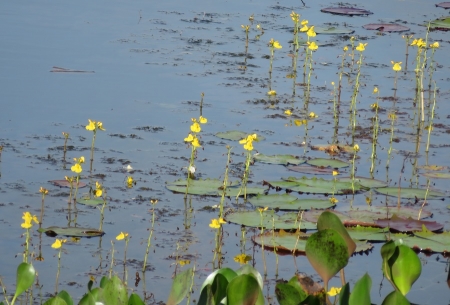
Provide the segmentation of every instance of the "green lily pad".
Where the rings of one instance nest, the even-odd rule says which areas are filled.
[[[203,195],[218,196],[222,194],[223,181],[216,179],[202,179],[194,180],[190,179],[189,181],[188,194],[197,195]],[[187,179],[179,179],[172,182],[166,182],[166,188],[174,192],[179,193],[186,193]],[[228,187],[240,185],[239,183],[235,183],[229,182]],[[246,193],[249,194],[249,192]]]
[[[356,181],[352,184],[352,182],[343,182],[338,179],[334,180],[327,180],[320,178],[312,177],[314,178],[308,178],[304,177],[300,178],[292,177],[282,178],[283,180],[297,183],[297,185],[292,185],[289,189],[300,193],[313,194],[331,194],[335,189],[334,194],[352,194],[354,189],[355,193],[359,191],[366,190],[360,183]]]
[[[329,27],[316,27],[318,26],[314,27],[314,31],[318,34],[348,34],[346,35],[354,33],[354,30],[348,29],[350,28],[345,28]]]
[[[363,207],[359,207],[358,209],[348,210],[347,213],[351,218],[369,222],[382,218],[391,218],[395,214],[398,216],[405,218],[411,217],[417,219],[419,212],[421,216],[421,219],[431,217],[433,212],[424,209],[421,213],[420,209],[413,208],[401,206],[399,210],[396,206],[375,206],[369,207],[365,206]]]
[[[277,155],[269,156],[259,153],[260,154],[255,154],[253,157],[256,161],[264,163],[275,164],[283,164],[281,165],[293,164],[297,165],[305,162],[305,159],[290,155]]]
[[[348,167],[350,164],[346,162],[336,159],[316,158],[315,159],[307,160],[306,163],[314,166],[321,167],[341,168]]]
[[[446,179],[450,179],[450,173],[443,173],[431,172],[427,172],[422,174],[423,176],[431,178]]]
[[[312,222],[313,223],[317,223],[319,217],[322,213],[324,211],[318,210],[311,210],[303,213],[303,219],[306,221]],[[342,222],[343,223],[345,223],[345,221],[351,219],[348,215],[342,213],[337,211],[329,210],[331,212],[335,214]]]
[[[414,232],[414,236],[407,237],[402,239],[403,244],[415,249],[422,251],[431,252],[450,253],[450,232],[434,233],[426,229],[426,226],[422,231]]]
[[[446,31],[450,30],[450,17],[446,17],[448,18],[439,18],[430,22],[430,30],[442,30]],[[427,23],[423,25],[428,27],[428,23]]]
[[[388,184],[386,182],[379,180],[369,178],[361,177],[355,177],[354,180],[361,184],[363,186],[369,188],[375,188],[386,187]],[[339,181],[346,182],[350,182],[353,180],[349,177],[344,177],[346,178],[339,178]]]
[[[274,214],[272,219],[272,211],[264,211],[262,218],[262,226],[265,228],[273,229],[271,228],[288,230],[293,229],[298,229],[300,224],[299,213],[286,213],[282,215]],[[261,227],[261,216],[259,211],[238,211],[227,214],[224,219],[229,222],[250,227]],[[312,223],[303,220],[301,223],[301,229],[316,229],[316,225]]]
[[[245,138],[249,135],[249,133],[235,130],[231,130],[233,131],[219,132],[214,135],[225,140],[239,141]],[[257,137],[256,142],[260,141],[265,140],[265,137],[262,136],[258,134]]]
[[[389,230],[371,227],[358,226],[346,228],[351,238],[355,240],[357,240],[378,241],[378,242],[387,240],[387,235],[389,234]]]
[[[298,199],[297,197],[287,194],[272,194],[268,195],[259,195],[254,197],[249,200],[251,204],[257,207],[268,207],[272,209],[277,208],[281,210],[299,210],[320,209],[325,209],[335,206],[327,199]]]
[[[100,205],[104,203],[104,200],[100,198],[79,198],[81,199],[77,199],[77,203],[83,204],[84,205],[95,206]]]
[[[266,189],[259,187],[248,187],[248,185],[245,191],[246,195],[260,195],[265,193],[266,191]],[[229,187],[231,188],[227,188],[226,195],[227,196],[234,197],[238,196],[238,193],[240,196],[244,196],[244,189],[240,190],[240,187]],[[217,194],[217,196],[221,196],[222,195],[222,191],[220,190]]]
[[[50,180],[49,182],[56,186],[63,187],[71,188],[69,187],[71,187],[71,183],[70,183],[66,180]],[[81,188],[86,187],[87,184],[83,182],[79,181],[78,184],[78,188]],[[77,184],[75,180],[72,184],[72,187],[75,188]]]
[[[71,237],[93,237],[102,236],[106,233],[104,232],[93,228],[71,227],[64,227],[50,226],[52,227],[38,229],[38,232],[44,233],[49,236],[53,237],[59,235]]]
[[[376,188],[375,191],[381,194],[387,195],[389,196],[398,197],[399,194],[401,198],[412,199],[416,198],[424,200],[425,198],[430,199],[440,199],[446,197],[444,193],[436,191],[430,190],[423,189],[411,188],[401,188],[399,193],[399,187],[386,187],[382,188]]]
[[[328,175],[332,175],[332,173],[334,169],[330,168],[324,168],[313,166],[306,164],[300,164],[302,165],[298,165],[288,166],[286,167],[287,169],[295,172],[299,172],[305,174],[311,174],[318,175],[316,174]]]

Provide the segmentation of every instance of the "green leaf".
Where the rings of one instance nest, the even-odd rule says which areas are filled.
[[[301,301],[306,298],[306,296],[302,298],[302,297],[297,289],[293,286],[288,283],[282,283],[280,282],[276,284],[275,288],[275,292],[277,300],[280,305],[296,305]]]
[[[299,213],[285,213],[281,215],[274,214],[272,220],[272,211],[267,211],[263,212],[262,217],[262,225],[261,222],[261,214],[257,211],[238,211],[227,214],[225,217],[226,221],[250,227],[261,227],[261,224],[264,228],[287,229],[298,229],[301,224],[301,229],[316,229],[316,225],[310,222],[300,220]]]
[[[249,195],[260,195],[265,193],[266,191],[266,189],[259,187],[251,187],[247,186],[245,190],[246,194]],[[239,194],[240,196],[244,196],[244,189],[240,190],[240,187],[231,187],[226,189],[226,196],[235,197]],[[221,189],[217,194],[217,196],[220,196],[222,193]]]
[[[355,243],[348,233],[346,229],[343,225],[340,219],[333,213],[328,211],[324,211],[319,217],[317,224],[317,228],[319,231],[327,229],[332,229],[339,233],[345,241],[347,245],[349,257],[352,255],[356,248],[356,244]]]
[[[70,295],[67,291],[63,290],[59,292],[57,296],[63,299],[67,305],[73,305],[73,301]]]
[[[450,17],[446,17],[448,18],[439,18],[430,22],[430,30],[436,29],[441,30],[450,30]],[[428,23],[427,23],[423,25],[427,27],[428,25]]]
[[[382,303],[382,305],[410,305],[410,303],[406,298],[401,292],[396,290],[392,292],[386,296]]]
[[[97,287],[90,291],[90,295],[93,297],[94,301],[101,301],[103,298],[103,288]]]
[[[91,293],[89,292],[84,295],[78,304],[79,305],[95,305],[95,300]]]
[[[185,193],[188,188],[188,194],[197,195],[204,195],[217,196],[222,195],[223,181],[216,179],[199,179],[195,180],[190,178],[188,182],[186,179],[179,179],[172,182],[166,182],[166,188],[174,192],[179,193]],[[238,186],[240,183],[233,183],[229,182],[227,187]],[[231,195],[226,194],[230,197]],[[247,193],[249,194],[249,190]]]
[[[450,173],[443,173],[429,172],[425,172],[427,173],[423,173],[422,175],[430,178],[447,179],[450,179]]]
[[[64,227],[50,226],[52,227],[38,229],[38,232],[43,233],[44,233],[49,236],[54,237],[58,235],[60,235],[72,237],[95,237],[102,236],[106,233],[104,232],[94,228],[72,227]]]
[[[219,132],[214,135],[225,140],[239,141],[245,138],[250,134],[245,132],[240,131],[232,130],[233,131]],[[265,139],[264,137],[258,134],[256,142],[261,141]]]
[[[36,273],[34,268],[33,265],[23,262],[18,266],[16,276],[16,289],[15,293],[14,298],[15,299],[32,285],[34,282],[35,277]]]
[[[105,305],[119,305],[128,303],[128,296],[127,289],[123,282],[121,281],[119,277],[115,275],[106,283],[103,289],[103,299]]]
[[[375,188],[386,187],[387,185],[388,184],[384,181],[369,178],[361,177],[355,177],[354,180],[356,181],[364,187],[371,188]],[[339,181],[344,182],[351,182],[352,180],[352,178],[348,177],[342,177],[344,178],[339,178]]]
[[[288,155],[275,155],[269,156],[259,153],[260,154],[255,154],[253,157],[256,161],[264,163],[274,164],[285,165],[292,164],[297,165],[305,162],[305,159],[297,157],[298,156]]]
[[[349,257],[348,251],[348,247],[345,240],[337,231],[330,229],[324,229],[311,235],[307,241],[306,246],[306,255],[309,261],[318,274],[319,274],[327,287],[330,279],[338,272],[347,265]]]
[[[353,194],[353,188],[356,192],[367,189],[360,184],[356,180],[352,185],[352,182],[342,181],[338,179],[328,180],[323,179],[314,177],[309,179],[305,177],[300,178],[294,177],[281,178],[283,180],[296,183],[297,184],[286,188],[300,193],[313,194],[332,194],[334,189],[334,194]]]
[[[105,286],[110,280],[107,276],[103,276],[100,281],[100,287],[102,288],[106,287]]]
[[[235,304],[250,305],[254,305],[257,301],[261,290],[259,285],[255,277],[249,274],[243,274],[236,277],[228,284],[227,293],[227,304],[233,305]]]
[[[297,197],[287,194],[270,194],[268,195],[258,195],[249,199],[251,204],[256,207],[268,207],[272,209],[276,208],[280,210],[298,210],[321,209],[325,209],[335,206],[327,199],[310,199],[312,198],[298,199]]]
[[[177,305],[182,301],[189,291],[192,279],[193,272],[193,268],[190,268],[176,275],[173,281],[171,290],[168,299],[166,303],[168,305]]]
[[[394,252],[391,256],[388,261],[388,265],[390,269],[392,281],[399,291],[405,296],[409,291],[414,282],[417,280],[421,273],[421,269],[422,269],[420,260],[417,255],[413,250],[408,247],[404,245],[395,246],[397,247]]]
[[[341,289],[340,293],[339,294],[339,305],[349,305],[350,291],[349,283],[347,282]]]
[[[364,276],[355,283],[354,287],[349,299],[349,304],[352,305],[371,305],[370,294],[371,286],[372,282],[370,276],[366,273]]]
[[[65,305],[67,304],[65,300],[62,298],[58,296],[56,296],[47,300],[44,304],[45,305]]]
[[[422,200],[426,198],[429,199],[440,199],[446,197],[445,193],[440,192],[431,190],[422,189],[412,188],[400,188],[400,192],[398,187],[386,187],[382,188],[376,188],[375,191],[381,194],[396,197],[400,196],[401,198],[412,199],[418,198]]]
[[[253,275],[257,281],[262,291],[263,287],[263,279],[261,275],[256,269],[251,266],[247,264],[244,264],[236,271],[237,275],[248,274]]]
[[[135,293],[132,293],[128,301],[128,305],[145,305],[145,304],[139,295]]]
[[[333,27],[316,27],[318,26],[314,27],[314,31],[318,34],[330,34],[339,35],[346,34],[348,35],[354,33],[354,30],[352,30],[348,28],[338,28],[331,26]]]
[[[321,167],[341,168],[348,167],[350,164],[346,162],[339,160],[335,159],[315,158],[316,159],[311,159],[306,161],[306,163],[314,166]]]
[[[104,200],[100,198],[79,198],[78,200],[77,198],[77,203],[79,203],[85,205],[93,206],[102,205],[104,202]]]

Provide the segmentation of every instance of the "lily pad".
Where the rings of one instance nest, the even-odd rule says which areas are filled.
[[[104,203],[104,200],[100,198],[79,198],[78,200],[77,198],[77,203],[83,204],[84,205],[95,206],[100,205]]]
[[[336,155],[342,153],[354,153],[354,149],[353,146],[346,145],[330,144],[318,144],[314,145],[311,145],[311,149],[314,150],[324,151],[329,154],[332,155]]]
[[[356,16],[361,16],[366,15],[373,14],[373,12],[363,9],[352,7],[330,7],[322,9],[321,8],[321,12],[334,14],[339,15]]]
[[[430,172],[425,172],[427,173],[423,173],[422,175],[429,178],[447,179],[450,179],[450,173],[446,173]]]
[[[300,224],[299,213],[286,213],[282,215],[274,214],[272,219],[272,211],[265,211],[262,215],[262,227],[270,229],[283,229],[287,230],[294,229],[298,229]],[[229,222],[247,226],[250,227],[261,227],[261,216],[260,212],[255,210],[256,211],[238,211],[230,213],[225,216],[225,220]],[[301,221],[301,229],[316,229],[316,225],[312,223],[305,221]]]
[[[440,7],[446,9],[450,9],[450,2],[442,2],[437,4],[436,3],[436,7]]]
[[[364,29],[369,30],[376,30],[382,32],[400,32],[409,31],[410,29],[411,28],[401,25],[397,24],[383,23],[374,23],[370,24],[367,24],[363,26]]]
[[[377,219],[376,224],[382,227],[388,227],[397,231],[402,232],[410,232],[419,231],[423,230],[424,225],[428,230],[433,231],[439,231],[443,229],[443,225],[438,223],[434,221],[426,221],[414,219],[410,217],[408,218],[401,218],[395,214],[389,219]]]
[[[359,191],[366,190],[363,186],[356,181],[354,183],[350,182],[343,182],[338,179],[334,180],[327,180],[320,178],[314,177],[310,179],[305,177],[300,178],[292,177],[287,178],[281,178],[284,180],[297,183],[297,185],[292,185],[289,189],[300,193],[313,194],[331,194],[335,189],[334,194],[352,194],[354,189],[355,193]]]
[[[62,187],[66,187],[70,188],[71,186],[71,184],[66,180],[51,180],[49,182],[56,186]],[[78,184],[78,188],[82,188],[86,186],[87,184],[83,182],[79,181]],[[77,183],[76,184],[76,180],[73,184],[73,188],[75,188]]]
[[[376,242],[386,241],[387,239],[387,235],[389,234],[389,230],[371,227],[359,226],[360,225],[353,227],[349,227],[348,226],[347,231],[352,239],[357,240],[378,241]]]
[[[259,187],[250,187],[248,185],[245,191],[246,195],[261,195],[265,193],[266,191],[266,189]],[[240,190],[240,187],[229,187],[226,192],[226,196],[236,197],[239,193],[240,196],[244,196],[244,189]],[[219,196],[223,195],[221,190],[216,194]]]
[[[450,30],[450,17],[446,17],[448,18],[441,18],[431,21],[430,22],[430,30],[441,30],[446,31]],[[428,27],[428,23],[427,23],[423,25]]]
[[[447,166],[431,165],[424,165],[422,166],[418,166],[419,169],[421,169],[429,171],[439,171],[444,170],[449,168]]]
[[[255,154],[253,157],[256,161],[264,163],[275,164],[283,164],[281,165],[293,164],[297,165],[305,162],[305,159],[301,158],[291,155],[277,155],[269,156],[259,153],[260,154]]]
[[[355,223],[350,222],[346,222],[346,225],[352,225],[359,224],[369,226],[375,224],[376,220],[384,218],[391,218],[394,214],[400,217],[405,218],[412,218],[417,219],[417,218],[421,210],[407,207],[402,207],[399,209],[395,206],[384,207],[380,206],[381,207],[364,207],[347,211],[347,215],[349,215],[352,219],[356,221]],[[426,210],[422,210],[421,214],[421,219],[431,217],[432,212]],[[365,222],[368,224],[363,224]]]
[[[363,186],[369,188],[375,188],[386,187],[387,185],[387,183],[383,181],[369,178],[361,177],[355,177],[354,179]],[[344,177],[346,178],[339,178],[339,181],[346,182],[344,181],[350,182],[353,180],[349,177]]]
[[[312,211],[308,211],[303,214],[303,219],[306,221],[314,223],[317,223],[319,217],[322,213],[324,211],[316,210],[310,210]],[[345,222],[345,221],[350,219],[351,218],[347,215],[337,211],[334,211],[330,210],[330,212],[334,213],[344,224]]]
[[[189,179],[188,194],[197,195],[203,195],[218,196],[222,194],[223,181],[216,179],[199,179],[197,180]],[[172,182],[166,182],[166,188],[174,192],[179,193],[185,193],[187,187],[188,181],[185,179],[179,179]],[[229,182],[228,186],[230,187],[239,185],[239,183]]]
[[[335,34],[333,35],[340,34],[346,34],[348,35],[354,33],[355,31],[348,28],[338,28],[333,26],[331,27],[316,27],[318,26],[314,27],[314,31],[318,34]]]
[[[53,237],[59,235],[71,237],[93,237],[102,236],[106,233],[104,232],[93,228],[73,227],[64,227],[50,226],[52,227],[38,229],[38,232],[44,233],[49,236]]]
[[[239,141],[248,136],[249,134],[248,132],[244,132],[235,130],[231,130],[233,131],[219,132],[214,135],[225,140]],[[265,137],[261,136],[262,135],[257,135],[257,139],[255,140],[256,142],[260,141],[265,140]]]
[[[306,174],[316,174],[331,175],[334,169],[330,168],[324,168],[313,166],[306,164],[300,164],[302,165],[287,166],[287,169],[296,172],[298,172]]]
[[[418,198],[423,200],[426,196],[427,199],[440,199],[446,197],[445,193],[440,192],[431,190],[422,189],[412,188],[401,188],[399,193],[399,188],[395,187],[385,187],[383,188],[376,188],[375,191],[381,194],[396,197],[400,196],[401,198],[412,199]]]
[[[306,162],[307,164],[319,167],[323,167],[338,168],[348,167],[350,164],[346,162],[339,160],[335,159],[317,158],[315,159],[307,160]]]
[[[268,195],[259,195],[254,197],[249,200],[251,204],[257,207],[268,207],[272,209],[276,208],[282,210],[298,210],[321,209],[325,209],[335,206],[327,199],[298,199],[297,197],[287,194],[279,195],[281,194],[272,194]]]

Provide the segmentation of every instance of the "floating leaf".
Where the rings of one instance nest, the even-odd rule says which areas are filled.
[[[216,133],[215,136],[227,140],[238,141],[245,138],[250,134],[245,132],[233,130],[232,131],[220,132]],[[258,134],[257,137],[258,138],[254,141],[260,141],[265,140],[265,137],[262,136]]]
[[[439,18],[430,22],[430,30],[441,30],[446,31],[450,30],[450,17],[446,17],[448,18]],[[428,26],[428,22],[427,24],[424,24],[424,26]]]
[[[372,23],[373,24],[367,24],[363,26],[364,29],[369,30],[376,30],[382,32],[398,32],[409,31],[410,29],[411,28],[401,25],[397,24],[383,23],[376,24]]]
[[[93,228],[73,227],[64,227],[50,226],[52,227],[38,229],[38,232],[44,233],[49,236],[54,237],[58,235],[73,237],[93,237],[102,236],[106,233],[104,232]]]
[[[101,198],[79,198],[78,200],[77,198],[77,203],[83,204],[84,205],[95,206],[100,205],[104,203],[104,200]]]
[[[287,166],[287,169],[293,171],[302,173],[307,174],[324,174],[331,175],[334,169],[332,168],[324,168],[313,166],[306,164],[301,164],[303,165],[291,166]]]
[[[292,185],[287,189],[301,193],[312,194],[331,194],[335,189],[334,194],[352,194],[354,189],[356,194],[356,192],[366,189],[356,181],[354,183],[350,182],[343,182],[338,179],[334,180],[327,180],[320,178],[314,177],[310,179],[305,177],[300,178],[292,177],[288,177],[286,178],[282,178],[283,180],[297,183],[296,185]]]
[[[383,181],[369,178],[361,177],[356,177],[353,179],[363,186],[369,188],[375,188],[386,187],[387,185],[387,183]],[[339,181],[346,182],[351,182],[353,178],[347,177],[343,178],[339,178]]]
[[[423,230],[422,229],[423,224],[428,230],[433,231],[438,231],[443,229],[443,225],[438,223],[434,221],[429,221],[417,220],[410,217],[405,219],[397,216],[395,213],[390,219],[378,219],[375,223],[382,227],[388,227],[397,231],[402,232],[411,232]]]
[[[316,26],[315,28],[314,26],[314,31],[318,34],[342,34],[346,34],[348,35],[354,33],[355,31],[348,28],[338,28],[333,26],[331,27],[320,27]]]
[[[359,226],[360,225],[353,227],[346,227],[347,231],[352,239],[360,240],[377,241],[386,241],[389,233],[389,231],[385,229],[376,228],[372,227],[367,227]]]
[[[70,183],[66,180],[51,180],[49,182],[56,186],[62,187],[66,187],[70,188],[71,187],[71,183]],[[79,181],[78,184],[78,188],[82,188],[86,186],[87,184],[83,182]],[[72,185],[74,189],[75,188],[77,183],[76,184],[76,180],[75,183],[74,181]]]
[[[341,15],[355,16],[356,15],[360,16],[365,15],[373,14],[373,13],[367,10],[353,7],[329,7],[327,8],[321,9],[321,12],[334,14]]]
[[[281,215],[274,214],[272,220],[272,211],[267,211],[262,213],[262,226],[266,228],[285,229],[285,230],[292,229],[298,229],[300,222],[300,217],[299,213],[285,213]],[[261,227],[261,216],[259,211],[237,211],[225,215],[225,220],[229,222],[250,227]],[[305,221],[301,221],[301,229],[316,229],[316,225],[312,223]]]
[[[386,195],[396,197],[400,196],[402,198],[413,199],[417,197],[419,199],[425,199],[425,197],[428,199],[438,199],[446,197],[445,193],[440,192],[431,190],[412,188],[402,188],[399,191],[399,187],[385,187],[383,188],[378,188],[374,190],[377,192]]]
[[[354,153],[354,149],[353,146],[346,145],[330,144],[318,144],[314,145],[311,145],[311,149],[314,150],[324,151],[329,154],[332,155],[336,155],[342,153]]]
[[[436,3],[436,7],[440,7],[446,9],[450,9],[450,2],[442,2],[437,4]]]
[[[422,175],[429,178],[448,179],[450,179],[450,173],[443,173],[429,172],[425,172],[427,173],[423,173]]]
[[[298,210],[321,209],[325,209],[335,206],[327,199],[298,199],[297,197],[287,194],[279,195],[281,194],[272,194],[268,195],[259,195],[254,197],[249,200],[251,204],[257,207],[268,207],[272,209],[276,208],[282,210]]]
[[[269,156],[259,153],[260,154],[255,154],[253,157],[256,161],[264,163],[275,164],[280,164],[284,165],[291,164],[295,164],[297,165],[305,162],[305,159],[301,158],[291,155],[275,155]]]
[[[407,207],[401,207],[398,210],[397,206],[381,207],[369,207],[361,207],[360,208],[346,211],[347,215],[351,217],[351,219],[344,222],[345,225],[354,225],[375,226],[379,225],[375,222],[379,219],[386,219],[390,218],[395,214],[400,217],[405,218],[411,217],[417,219],[417,218],[421,210]],[[427,210],[422,210],[421,215],[421,219],[429,217],[433,214]]]
[[[245,193],[248,195],[260,195],[265,193],[266,191],[266,189],[259,187],[251,187],[247,186],[245,190]],[[238,193],[240,196],[244,196],[244,189],[240,190],[240,187],[229,187],[231,188],[227,188],[226,195],[227,196],[234,197],[238,196]],[[222,191],[218,191],[217,196],[220,196],[222,193]]]
[[[349,163],[336,159],[314,158],[316,159],[311,159],[306,161],[306,163],[315,166],[320,167],[324,167],[337,168],[337,169],[350,166],[349,165]]]
[[[190,268],[182,272],[177,274],[174,279],[172,283],[172,287],[166,304],[169,305],[176,305],[180,303],[185,297],[189,291],[190,286],[192,281],[193,270],[194,269]]]
[[[418,166],[419,170],[420,169],[431,171],[439,171],[444,170],[449,168],[447,166],[431,165],[421,165],[423,166]]]
[[[179,193],[186,193],[186,187],[189,182],[188,190],[188,194],[197,195],[203,195],[218,196],[222,194],[223,181],[216,179],[189,179],[188,183],[186,179],[179,179],[172,182],[166,182],[166,188],[174,192]],[[240,185],[238,183],[233,183],[229,182],[228,187]],[[246,193],[249,194],[249,192]]]
[[[310,210],[312,211],[307,211],[303,213],[303,218],[306,222],[307,221],[314,223],[317,223],[318,219],[322,213],[324,211],[316,210]],[[347,215],[337,211],[330,211],[332,210],[328,211],[331,212],[335,214],[344,224],[345,222],[345,221],[350,219],[351,218]]]

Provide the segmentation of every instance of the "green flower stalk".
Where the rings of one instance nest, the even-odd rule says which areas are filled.
[[[227,150],[227,163],[225,169],[224,178],[222,188],[222,194],[220,203],[219,207],[220,211],[219,214],[219,218],[223,218],[224,214],[223,209],[224,211],[224,202],[228,185],[228,175],[230,160],[231,151],[232,147],[228,145],[226,146]]]
[[[41,226],[43,222],[44,206],[45,201],[45,197],[48,193],[49,191],[46,189],[42,187],[41,186],[39,192],[40,192],[42,196],[41,201],[41,211],[39,223],[40,225]]]
[[[144,260],[143,267],[142,271],[145,272],[146,270],[147,260],[149,252],[151,246],[151,242],[154,229],[155,217],[155,206],[158,201],[157,199],[153,199],[151,200],[152,208],[152,223],[149,235],[147,242],[147,246],[145,255]]]
[[[357,98],[359,90],[360,85],[360,81],[361,69],[363,61],[363,53],[365,50],[366,45],[367,47],[367,43],[359,43],[359,44],[355,49],[360,52],[360,56],[358,61],[357,62],[358,65],[354,88],[351,101],[351,110],[350,108],[351,116],[351,120],[350,120],[352,132],[352,145],[354,145],[354,141],[355,133],[357,122]]]
[[[245,139],[240,140],[239,143],[243,145],[243,147],[246,152],[246,158],[244,174],[243,174],[241,187],[236,197],[236,201],[244,189],[244,200],[246,200],[247,199],[246,194],[248,178],[250,174],[250,166],[252,158],[253,142],[253,141],[257,141],[257,134],[250,134],[252,135],[248,135]]]
[[[275,41],[272,37],[268,44],[268,47],[269,45],[271,55],[270,56],[269,77],[269,92],[272,91],[271,81],[272,79],[272,69],[273,65],[274,53],[275,49],[281,49],[282,47],[278,41]]]
[[[112,277],[112,272],[114,264],[114,253],[115,251],[114,246],[114,242],[115,241],[111,240],[112,249],[111,250],[111,261],[109,271],[109,279],[113,278]]]
[[[431,92],[432,82],[433,75],[436,68],[434,57],[434,55],[437,49],[440,47],[439,42],[435,42],[431,44],[429,44],[429,48],[431,48],[432,52],[431,56],[430,57],[429,76],[429,81],[428,88],[429,92]]]
[[[100,209],[100,221],[99,230],[101,231],[103,226],[104,218],[104,211],[107,204],[107,200],[106,192],[103,186],[97,181],[96,182],[96,187],[94,191],[94,196],[97,197],[102,197],[103,200],[102,207],[98,209]]]
[[[94,158],[94,147],[96,136],[96,134],[97,130],[106,131],[104,130],[102,122],[98,121],[92,121],[89,119],[88,118],[89,123],[85,128],[87,129],[85,130],[92,131],[93,133],[93,135],[91,147],[90,169],[90,173],[92,173],[93,164]]]
[[[66,160],[67,146],[67,142],[69,137],[69,133],[63,132],[62,133],[64,137],[63,155],[63,169],[66,169]]]
[[[81,163],[82,165],[85,161],[85,159],[83,155],[82,157],[78,158],[74,158],[75,164],[71,167],[71,171],[77,174],[76,179],[76,188],[73,200],[74,202],[74,204],[76,204],[77,196],[79,186],[79,182],[81,171],[82,173],[82,168]]]
[[[433,124],[435,112],[436,98],[436,93],[437,89],[436,86],[436,82],[435,85],[433,93],[433,102],[431,112],[431,116],[429,119],[429,125],[424,129],[427,129],[428,133],[427,139],[427,143],[425,151],[427,153],[429,152],[429,148],[430,142],[431,132],[433,129]]]
[[[309,102],[310,94],[310,82],[313,69],[313,52],[317,51],[318,47],[318,46],[315,41],[310,41],[310,38],[316,36],[316,32],[314,30],[314,26],[311,26],[306,33],[307,35],[307,45],[305,61],[305,67],[307,64],[308,68],[308,77],[306,89],[306,101],[305,103]]]
[[[220,218],[216,219],[211,219],[211,224],[210,222],[209,227],[216,230],[215,233],[215,247],[213,259],[213,264],[215,267],[215,262],[217,258],[218,265],[219,269],[221,265],[222,255],[221,251],[222,239],[222,224],[226,224],[226,220],[225,222],[223,218]]]
[[[338,93],[338,111],[339,109],[340,102],[341,100],[342,82],[342,76],[344,73],[344,69],[345,61],[347,54],[348,48],[346,45],[343,49],[344,54],[343,52],[340,68],[339,70],[339,74]],[[352,48],[353,50],[353,45]]]
[[[405,41],[406,46],[405,59],[405,72],[407,71],[408,65],[409,50],[410,42],[413,36],[414,35],[403,35],[402,37]]]
[[[121,240],[125,240],[124,255],[123,266],[124,264],[124,283],[127,283],[127,279],[126,264],[126,259],[128,244],[130,237],[128,233],[126,232],[120,232],[120,234],[116,236],[116,240],[120,241]]]
[[[401,66],[402,62],[397,62],[391,61],[391,63],[393,66],[393,68],[391,68],[395,71],[394,86],[394,100],[396,99],[397,85],[397,79],[398,75],[397,75],[400,70],[401,72],[402,67]]]
[[[60,272],[61,262],[62,245],[65,243],[66,243],[67,239],[56,239],[54,243],[50,246],[55,249],[59,249],[58,254],[58,262],[56,278],[55,285],[55,294],[59,293],[58,292],[58,285]]]
[[[261,237],[263,236],[264,232],[263,219],[263,213],[268,210],[268,207],[264,207],[266,208],[258,208],[258,210],[260,214],[260,233]],[[261,248],[263,261],[264,267],[264,275],[267,276],[267,267],[265,257],[264,243],[264,239],[262,237],[261,239]]]
[[[28,212],[24,212],[22,218],[24,221],[21,225],[22,228],[26,229],[25,237],[26,235],[25,244],[25,250],[23,254],[23,262],[28,263],[29,252],[30,238],[30,228],[32,228],[33,224],[33,222],[37,224],[39,224],[39,222],[36,215],[31,215],[31,213],[27,211]]]
[[[355,194],[354,181],[355,183],[355,164],[357,156],[357,154],[360,150],[360,148],[358,144],[355,144],[353,147],[354,155],[353,153],[352,166],[351,172],[352,186],[352,193]]]
[[[377,157],[377,151],[376,153],[378,141],[379,121],[378,113],[379,109],[379,105],[378,101],[379,97],[379,91],[377,87],[375,87],[373,91],[374,94],[377,94],[377,100],[373,105],[372,103],[371,107],[375,112],[375,114],[372,120],[373,124],[373,128],[372,126],[373,131],[372,144],[371,163],[370,172],[373,179],[373,173],[375,168],[375,164]]]
[[[386,165],[386,169],[390,168],[389,167],[391,156],[393,139],[394,137],[394,125],[396,118],[397,120],[397,115],[395,114],[395,110],[394,110],[388,114],[388,117],[391,121],[390,132],[391,130],[389,143],[388,156]]]

